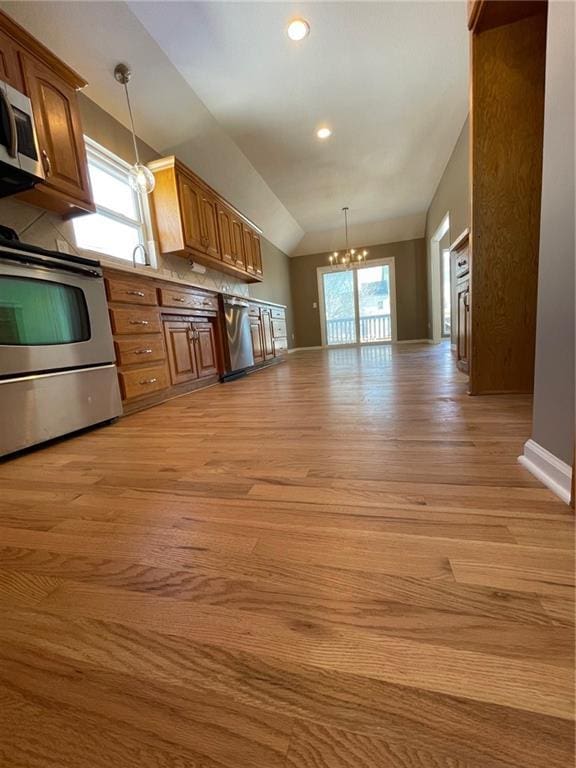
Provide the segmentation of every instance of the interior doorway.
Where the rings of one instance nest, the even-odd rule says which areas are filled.
[[[323,346],[342,346],[375,344],[397,341],[394,258],[368,261],[364,266],[348,270],[344,268],[322,267],[318,268],[318,279],[322,340]]]
[[[430,306],[431,310],[430,317],[433,343],[439,343],[444,338],[443,327],[443,306],[442,251],[449,246],[450,228],[449,213],[446,213],[439,226],[430,239],[430,261],[429,266]]]

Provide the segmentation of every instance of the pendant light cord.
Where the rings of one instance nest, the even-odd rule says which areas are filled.
[[[131,124],[132,136],[135,154],[136,164],[140,165],[140,161],[135,129],[134,122],[133,114],[130,100],[127,83],[124,83],[126,98],[130,120]]]

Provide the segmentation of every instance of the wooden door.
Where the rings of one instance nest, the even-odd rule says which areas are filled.
[[[232,252],[234,259],[234,263],[236,267],[242,270],[246,270],[246,259],[244,250],[243,229],[243,224],[240,218],[233,214],[232,215],[231,223],[232,231]]]
[[[255,269],[253,261],[253,254],[252,231],[249,227],[243,224],[243,237],[244,247],[245,267],[247,272],[251,274],[255,274]]]
[[[250,328],[252,340],[253,352],[255,363],[259,363],[264,361],[264,349],[261,318],[257,317],[250,317]]]
[[[182,321],[164,321],[164,330],[171,380],[174,385],[199,378],[191,331],[190,323]]]
[[[272,320],[270,310],[262,308],[261,313],[262,328],[264,351],[264,356],[266,360],[274,357],[274,348],[273,337]]]
[[[252,245],[253,263],[255,274],[261,276],[263,273],[261,251],[261,241],[259,235],[253,232],[252,235]]]
[[[216,199],[203,190],[202,199],[202,217],[204,240],[204,249],[207,254],[213,258],[221,260],[222,256],[220,245],[218,229],[218,207]]]
[[[459,280],[457,287],[457,367],[465,373],[469,373],[470,343],[470,286],[469,279]]]
[[[75,90],[61,79],[49,67],[23,53],[21,57],[26,91],[32,102],[40,152],[46,178],[45,185],[57,193],[92,204],[84,140]]]
[[[234,265],[235,263],[232,220],[232,212],[226,207],[218,204],[218,218],[220,241],[222,262]]]
[[[192,326],[194,337],[194,346],[198,376],[200,378],[213,375],[217,373],[217,362],[215,336],[213,325],[209,322],[194,322]]]
[[[13,39],[0,30],[0,79],[6,82],[13,87],[20,91],[24,91],[24,84],[19,59],[19,48]]]
[[[205,237],[203,232],[202,215],[202,190],[190,179],[187,176],[179,175],[178,180],[178,186],[180,202],[180,212],[183,228],[185,245],[190,248],[200,251],[205,251],[204,247]]]

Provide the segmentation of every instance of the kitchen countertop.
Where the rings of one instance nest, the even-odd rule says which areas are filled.
[[[130,264],[119,264],[100,257],[99,261],[103,268],[147,278],[163,281],[198,289],[211,294],[217,294],[222,293],[198,284],[188,280],[184,280],[162,272],[150,267],[139,266],[135,267]],[[278,307],[286,309],[286,305],[236,293],[232,291],[226,291],[225,294],[249,301],[255,303]]]

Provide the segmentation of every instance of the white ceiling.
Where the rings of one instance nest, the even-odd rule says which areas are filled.
[[[405,217],[426,210],[467,114],[467,46],[466,9],[465,2],[335,2],[291,3],[215,2],[209,3],[133,2],[129,5],[210,111],[306,232],[328,230],[342,226],[341,206],[349,204],[355,225]],[[297,45],[286,38],[286,24],[296,13],[310,21],[311,36]],[[315,137],[315,129],[326,122],[333,130],[332,138],[322,143]]]
[[[1,6],[88,79],[87,95],[126,124],[122,92],[110,75],[116,61],[128,61],[136,72],[131,86],[139,135],[160,152],[175,152],[264,229],[264,234],[284,251],[303,253],[338,247],[333,230],[341,237],[343,204],[351,208],[354,235],[404,237],[423,227],[424,215],[467,114],[467,41],[465,2],[314,2],[310,3],[243,2],[0,2]],[[303,15],[311,24],[311,36],[299,44],[290,43],[284,29],[292,16]],[[335,133],[326,143],[315,138],[315,128],[327,122]]]

